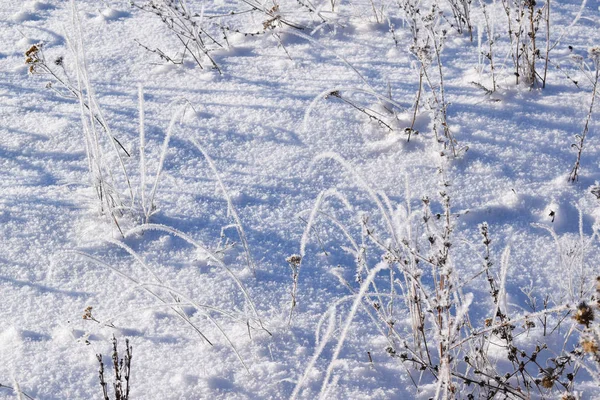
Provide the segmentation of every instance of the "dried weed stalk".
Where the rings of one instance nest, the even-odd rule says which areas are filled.
[[[581,158],[584,147],[585,140],[589,131],[589,126],[593,113],[595,102],[597,95],[598,82],[600,77],[600,47],[594,47],[589,50],[589,56],[592,61],[593,68],[591,74],[588,78],[592,84],[592,95],[588,112],[586,117],[583,131],[580,135],[576,135],[576,142],[571,146],[577,150],[577,155],[575,163],[568,178],[569,182],[574,182],[578,180],[580,167],[581,167]],[[586,72],[583,68],[582,66],[582,71]]]
[[[128,400],[130,392],[130,376],[131,370],[132,348],[128,339],[125,339],[125,356],[121,358],[119,357],[118,348],[118,342],[115,336],[112,337],[112,354],[111,358],[114,377],[113,385],[114,399],[117,400]],[[97,354],[96,357],[99,364],[99,380],[103,395],[103,400],[110,400],[108,386],[105,377],[105,369],[102,354]]]
[[[324,217],[339,228],[349,244],[345,249],[355,256],[356,284],[349,283],[340,273],[336,274],[341,283],[352,293],[330,306],[319,326],[323,326],[327,318],[334,323],[338,308],[352,300],[354,304],[346,319],[340,321],[342,332],[338,341],[339,347],[359,309],[387,341],[385,352],[405,365],[417,391],[423,390],[424,384],[435,384],[429,395],[435,398],[489,399],[494,398],[528,399],[533,398],[571,398],[577,394],[577,376],[584,370],[598,375],[600,333],[596,316],[600,301],[600,285],[590,296],[590,290],[584,288],[578,296],[582,300],[574,305],[546,297],[539,308],[533,289],[526,292],[529,311],[509,305],[506,290],[510,264],[510,247],[506,247],[496,263],[490,229],[485,223],[480,226],[481,245],[469,245],[479,254],[482,261],[481,267],[471,276],[465,276],[465,271],[472,270],[452,253],[457,241],[455,235],[457,214],[452,209],[448,183],[443,179],[438,202],[423,197],[421,210],[412,208],[407,189],[406,205],[393,204],[385,195],[375,192],[345,161],[335,154],[327,153],[317,157],[333,159],[349,172],[375,206],[372,216],[359,216],[361,238],[354,238],[351,232],[357,232],[330,214],[319,212],[328,197],[346,199],[342,194],[332,189],[319,196],[309,218],[301,246],[301,253],[305,259],[308,235],[318,218]],[[476,316],[471,306],[482,285],[473,285],[482,278],[490,297],[477,300],[479,305],[489,304],[489,312]],[[330,380],[335,363],[335,352],[321,390],[321,397],[326,398],[333,384]],[[294,393],[299,393],[305,378],[299,381]],[[320,342],[316,358],[327,344]],[[335,340],[327,334],[320,340]],[[583,286],[589,287],[590,280],[588,276]],[[336,329],[329,326],[327,332]]]

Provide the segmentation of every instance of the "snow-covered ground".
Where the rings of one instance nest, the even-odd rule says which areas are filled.
[[[486,2],[498,36],[495,53],[498,90],[488,95],[476,82],[490,89],[491,73],[485,56],[486,34],[479,1],[472,4],[475,37],[458,33],[440,18],[447,35],[441,55],[449,127],[461,150],[456,158],[436,140],[430,90],[425,84],[410,142],[403,128],[410,127],[419,86],[419,64],[409,50],[412,38],[396,1],[373,1],[380,23],[376,22],[371,1],[281,1],[273,29],[254,37],[233,31],[260,30],[268,17],[256,12],[233,18],[227,47],[210,53],[223,72],[198,67],[188,55],[182,65],[172,65],[137,44],[164,51],[175,59],[182,46],[155,15],[130,7],[128,1],[77,0],[89,77],[109,126],[131,156],[125,160],[137,198],[141,195],[138,89],[141,85],[144,95],[147,175],[145,192],[150,193],[170,119],[189,104],[174,126],[155,199],[158,209],[148,222],[183,232],[215,254],[218,261],[176,235],[162,230],[137,231],[123,237],[114,223],[98,212],[98,201],[90,182],[78,102],[45,88],[51,76],[28,73],[24,52],[39,42],[48,61],[63,55],[66,69],[75,65],[69,43],[76,41],[70,2],[64,0],[4,1],[0,5],[0,331],[0,398],[13,398],[21,392],[36,399],[76,399],[101,398],[96,354],[104,354],[107,382],[112,385],[111,340],[114,334],[122,351],[127,337],[132,346],[131,399],[289,398],[306,370],[298,397],[393,399],[435,397],[435,380],[389,354],[389,340],[360,306],[344,331],[358,290],[356,258],[338,223],[369,253],[363,256],[372,269],[383,255],[361,227],[362,220],[390,245],[380,213],[358,175],[400,220],[406,208],[421,211],[424,197],[430,198],[433,213],[445,214],[440,191],[450,196],[452,233],[451,262],[460,290],[475,295],[468,313],[478,328],[493,308],[482,269],[481,223],[489,224],[493,273],[501,279],[501,264],[506,270],[506,308],[518,315],[531,311],[527,302],[549,300],[549,308],[588,299],[600,262],[595,222],[600,215],[599,200],[591,191],[600,182],[600,124],[594,111],[585,142],[578,182],[567,182],[577,154],[572,145],[583,131],[593,88],[577,65],[577,54],[592,68],[587,49],[600,44],[600,11],[596,0],[552,2],[551,63],[545,88],[515,85],[500,1]],[[551,337],[542,337],[539,326],[528,333],[528,341],[560,351],[574,323],[568,316]],[[188,6],[208,17],[221,12],[250,10],[243,1],[193,1]],[[600,391],[590,372],[579,372],[573,392],[582,398],[598,398]],[[304,241],[304,232],[319,193],[330,188],[329,195]],[[250,269],[227,197],[238,214],[255,268]],[[532,397],[561,398],[565,387],[532,389]],[[412,336],[405,312],[397,309],[397,335]],[[303,252],[295,291],[292,269],[286,258]],[[409,222],[414,238],[426,235],[418,217]],[[125,214],[119,222],[123,232],[141,224]],[[277,23],[285,18],[307,24],[303,31]],[[322,11],[326,22],[305,10],[313,5]],[[390,284],[387,270],[380,272],[378,286]],[[364,108],[390,126],[371,118],[356,108]],[[378,101],[370,92],[392,99],[396,103]],[[81,318],[89,306],[93,320]],[[585,282],[583,295],[577,289],[581,277]],[[202,151],[213,160],[217,176]],[[429,67],[435,81],[438,65]],[[290,316],[293,292],[297,303]],[[351,210],[339,199],[347,197]]]

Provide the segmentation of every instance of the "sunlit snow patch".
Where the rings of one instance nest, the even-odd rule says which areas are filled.
[[[108,21],[112,21],[121,19],[126,18],[130,16],[129,12],[117,10],[112,8],[107,8],[103,10],[102,10],[97,18],[101,20]]]

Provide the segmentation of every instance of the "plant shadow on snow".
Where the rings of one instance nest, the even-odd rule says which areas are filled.
[[[91,292],[83,291],[67,290],[42,284],[36,283],[30,281],[20,280],[4,276],[0,276],[0,281],[7,283],[15,287],[21,288],[28,287],[33,289],[41,294],[48,293],[75,298],[87,298],[93,293]],[[15,264],[13,261],[9,264]],[[4,260],[1,262],[8,261],[9,260]]]
[[[36,178],[34,181],[31,177],[27,177],[25,182],[21,181],[19,185],[27,186],[56,185],[59,181],[52,170],[43,166],[35,165],[38,164],[19,157],[22,153],[22,151],[16,150],[2,149],[0,146],[0,157],[4,157],[6,160],[10,160],[11,167],[15,171],[19,171],[27,173],[33,172]],[[36,152],[35,154],[40,157],[39,159],[59,161],[66,161],[74,159],[79,159],[79,157],[74,157],[69,154]]]
[[[64,36],[56,31],[43,27],[24,24],[14,24],[25,32],[28,32],[30,35],[35,37],[37,41],[42,42],[49,48],[52,46],[62,46],[66,44],[66,40]],[[20,55],[27,49],[18,49],[18,54]],[[33,34],[29,32],[37,32]],[[13,54],[17,54],[17,50],[16,52]]]

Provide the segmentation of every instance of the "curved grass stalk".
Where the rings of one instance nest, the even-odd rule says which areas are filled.
[[[125,316],[131,315],[134,311],[136,313],[164,308],[179,307],[188,306],[196,308],[201,307],[209,311],[213,311],[221,314],[228,317],[241,323],[247,320],[224,310],[220,309],[216,307],[203,304],[184,302],[175,302],[173,303],[166,303],[143,307],[138,308],[133,311],[128,311],[124,312],[114,315],[107,319],[97,322],[103,326],[114,327],[114,321]]]
[[[367,292],[367,290],[374,279],[377,273],[387,266],[379,265],[371,271],[361,286],[359,291],[355,298],[350,311],[347,316],[346,320],[341,332],[331,360],[328,368],[321,388],[320,396],[321,400],[326,391],[334,367],[335,362],[339,356],[353,319],[358,309],[362,302],[362,299]]]
[[[164,285],[164,283],[156,273],[149,267],[146,264],[139,254],[138,254],[130,247],[124,243],[113,239],[106,239],[107,242],[119,247],[123,249],[135,259],[146,271],[152,275],[152,276],[159,284]],[[185,312],[181,306],[178,307],[181,317],[188,321],[189,323],[193,325],[189,320],[189,316]],[[180,300],[173,294],[173,291],[168,291],[174,301],[177,302]]]
[[[290,398],[292,400],[298,397],[299,393],[307,378],[319,357],[322,353],[331,336],[330,331],[333,333],[335,326],[336,308],[346,302],[356,299],[357,294],[351,294],[343,297],[335,301],[320,318],[315,329],[315,339],[318,347],[305,369],[303,374],[296,384],[296,386]],[[387,338],[387,336],[378,323],[377,319],[373,316],[368,308],[363,303],[362,305],[364,309],[372,320],[382,335],[382,336]],[[320,332],[328,316],[328,323],[327,329],[324,335],[320,337]],[[388,294],[378,294],[384,297],[397,298],[402,298],[404,296]],[[377,293],[373,293],[367,292],[363,297],[378,295]]]
[[[326,218],[337,227],[341,231],[343,235],[350,243],[354,251],[358,255],[360,252],[360,248],[357,243],[352,237],[348,231],[345,225],[343,224],[333,216],[321,211],[318,213]]]
[[[158,282],[162,284],[163,283],[159,276],[150,268],[146,264],[139,254],[138,254],[130,247],[124,243],[117,240],[111,239],[105,239],[106,242],[112,244],[121,248],[129,254]]]
[[[318,154],[313,160],[313,165],[321,159],[333,159],[352,175],[360,188],[364,190],[375,204],[381,213],[387,226],[388,231],[392,239],[395,248],[399,249],[403,249],[415,257],[430,264],[430,261],[420,256],[412,249],[399,240],[397,231],[392,218],[388,214],[388,210],[377,194],[359,174],[353,169],[349,163],[336,153],[332,152]],[[401,271],[408,276],[413,283],[416,289],[423,295],[422,299],[431,310],[433,307],[430,297],[418,278],[401,264]],[[379,242],[371,236],[368,237],[384,251],[389,251],[388,247]],[[313,211],[315,214],[323,200],[321,195],[317,200]],[[305,250],[301,243],[301,253]],[[308,240],[303,237],[304,244]]]
[[[248,267],[256,276],[256,268],[251,255],[244,229],[238,214],[232,202],[228,191],[221,179],[217,169],[212,159],[200,144],[195,139],[191,139],[191,141],[194,145],[202,154],[206,160],[216,179],[226,200],[228,208],[228,212],[234,219],[237,231],[243,246],[247,261]]]
[[[369,86],[370,90],[363,89],[354,87],[334,87],[323,91],[316,96],[315,97],[307,108],[304,114],[303,121],[303,131],[306,132],[308,131],[308,123],[311,112],[315,108],[319,101],[335,92],[340,92],[342,91],[352,93],[357,93],[366,94],[374,97],[379,100],[387,102],[401,109],[405,109],[405,106],[387,96],[377,93],[374,89]]]
[[[145,224],[134,228],[125,233],[125,237],[129,236],[133,234],[145,231],[161,231],[169,233],[185,241],[208,255],[211,259],[217,263],[217,265],[226,271],[234,281],[242,293],[260,325],[261,329],[265,330],[270,336],[271,334],[264,326],[260,318],[253,302],[244,286],[227,265],[217,257],[218,256],[200,243],[196,241],[188,235],[174,228],[159,224]]]
[[[73,25],[75,29],[75,39],[78,45],[74,45],[69,39],[68,42],[72,49],[76,58],[78,84],[81,93],[83,94],[81,86],[85,87],[87,94],[90,113],[90,118],[97,117],[109,139],[109,141],[117,157],[129,190],[130,200],[133,200],[133,191],[125,165],[120,153],[117,147],[116,140],[97,102],[94,90],[89,80],[87,63],[84,50],[83,35],[78,10],[75,4],[75,0],[71,0],[71,8]],[[80,95],[80,103],[84,100]],[[95,126],[92,121],[92,126]]]
[[[226,340],[240,362],[245,369],[250,375],[250,371],[233,342],[231,340],[217,321],[207,313],[203,313],[206,318],[212,323]],[[174,292],[189,302],[192,303],[197,310],[202,312],[203,307],[190,298],[186,295],[178,291],[166,286],[159,284],[145,283],[141,286],[146,286],[162,288]]]
[[[146,210],[146,198],[145,194],[146,182],[146,176],[147,170],[146,170],[145,147],[145,106],[142,83],[138,86],[139,114],[139,144],[140,158],[139,163],[140,167],[140,187],[141,205],[144,216],[148,216],[150,211]]]
[[[566,252],[564,252],[558,236],[554,229],[546,226],[542,224],[535,223],[531,226],[546,230],[552,237],[555,243],[558,257],[561,266],[565,271],[570,270],[570,266],[567,264],[565,259],[563,255]],[[573,280],[572,274],[568,274],[569,278],[568,285],[571,297],[573,297],[573,284],[572,280]]]
[[[312,209],[310,213],[301,239],[300,246],[300,256],[303,258],[305,255],[305,251],[306,247],[309,237],[310,232],[312,229],[317,215],[320,211],[321,206],[324,200],[330,197],[334,197],[340,200],[346,207],[350,211],[352,211],[352,208],[345,196],[340,193],[335,189],[331,188],[319,193],[319,194]]]
[[[558,45],[559,45],[562,40],[568,33],[572,32],[572,28],[576,25],[585,10],[587,4],[587,0],[582,0],[579,10],[570,24],[566,27],[562,26],[560,29],[561,33],[560,33],[558,38],[553,45],[550,46],[549,50],[553,49]]]
[[[351,213],[353,209],[346,197],[333,187],[324,191],[319,194],[311,211],[301,240],[300,261],[301,262],[305,255],[305,250],[308,240],[310,232],[313,228],[317,214],[322,215],[329,219],[332,223],[340,229],[343,235],[350,243],[357,257],[360,255],[360,248],[345,226],[334,217],[326,213],[319,211],[324,200],[330,197],[334,197],[340,200]],[[379,291],[375,283],[372,284],[379,297]],[[379,298],[380,304],[383,304],[380,297]],[[368,267],[366,272],[369,273]],[[342,277],[338,277],[339,280]]]
[[[135,285],[135,287],[139,287],[145,291],[153,297],[163,303],[166,303],[164,299],[154,292],[146,287],[142,283],[107,263],[91,255],[81,251],[73,250],[65,252],[68,253],[75,254],[85,258],[93,262],[114,272],[121,277],[127,280]],[[179,310],[172,308],[174,312],[194,329],[209,345],[213,345],[211,341],[202,333],[200,329],[191,322],[187,316],[184,317]]]
[[[351,174],[360,188],[364,190],[375,204],[381,213],[384,220],[389,230],[389,232],[396,246],[401,248],[402,244],[398,239],[391,219],[385,207],[374,190],[370,187],[362,176],[355,171],[349,163],[338,154],[334,152],[326,152],[318,155],[313,159],[313,165],[317,162],[324,159],[332,159],[342,166],[345,170]]]
[[[185,103],[180,110],[180,112],[174,112],[169,124],[167,130],[161,149],[161,154],[159,160],[159,164],[156,173],[152,189],[149,198],[149,204],[143,206],[144,209],[146,209],[145,216],[145,222],[148,223],[151,215],[154,208],[154,200],[158,187],[160,180],[160,176],[162,172],[171,136],[176,122],[178,118],[180,113],[184,113],[187,106]],[[142,191],[144,191],[146,187],[142,187]]]
[[[143,289],[153,297],[164,303],[163,306],[169,305],[162,298],[148,287],[154,287],[163,289],[167,291],[174,297],[174,293],[185,300],[205,316],[217,329],[225,339],[240,362],[249,374],[249,369],[240,354],[236,347],[220,325],[206,310],[214,311],[232,318],[232,314],[218,308],[202,305],[198,303],[185,294],[178,290],[160,283],[151,283],[141,282],[117,269],[109,264],[84,252],[76,251],[68,251],[71,253],[79,255],[113,271],[123,278],[133,283],[137,287]],[[183,311],[178,310],[171,306],[170,308],[181,318],[196,330],[197,333],[212,346],[212,343],[189,318]],[[131,254],[160,282],[160,280],[143,262],[140,257],[127,246],[123,244],[121,247],[127,250]],[[176,302],[177,307],[181,307],[182,303]]]
[[[320,343],[317,336],[317,340],[318,346],[310,360],[302,376],[298,381],[290,398],[291,400],[295,400],[298,396],[301,389],[303,385],[311,371],[322,352],[332,336],[335,330],[336,323],[335,322],[336,312],[335,314],[335,307],[332,311],[325,314],[329,314],[328,324],[327,329]],[[317,329],[317,335],[320,327],[320,325]]]

